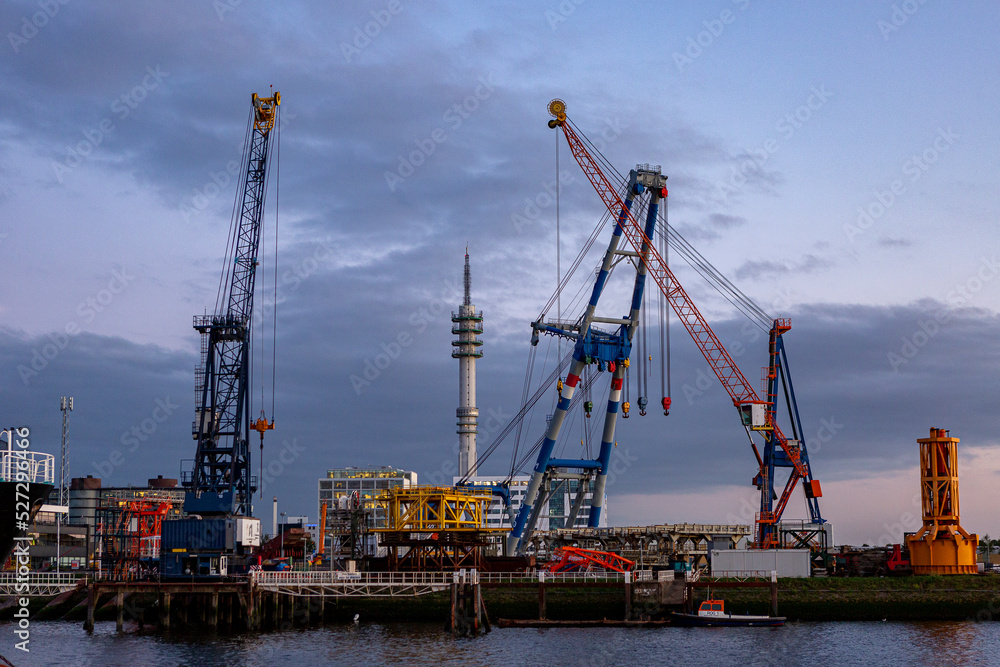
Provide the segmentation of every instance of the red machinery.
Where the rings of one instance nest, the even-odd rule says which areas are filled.
[[[635,562],[613,553],[565,546],[554,549],[553,559],[546,568],[551,572],[592,572],[599,571],[630,572]]]

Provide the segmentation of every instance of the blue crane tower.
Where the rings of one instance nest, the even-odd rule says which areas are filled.
[[[545,480],[558,474],[559,470],[578,470],[580,479],[574,505],[567,520],[567,525],[572,526],[586,496],[588,487],[593,484],[588,526],[597,527],[600,521],[611,454],[614,444],[617,419],[621,405],[623,382],[628,365],[633,336],[638,326],[647,272],[646,263],[654,233],[660,200],[666,196],[666,178],[657,166],[641,165],[631,171],[625,199],[584,314],[574,322],[551,322],[537,321],[532,324],[532,345],[537,344],[540,332],[574,341],[570,369],[538,454],[537,461],[506,545],[507,554],[523,553],[536,523],[544,500],[539,492]],[[601,372],[607,370],[612,376],[599,454],[595,460],[557,459],[552,456],[559,434],[584,370],[591,363]],[[610,274],[615,264],[626,257],[635,265],[635,277],[629,314],[620,318],[597,317],[595,313]],[[621,242],[634,200],[646,190],[649,195],[644,241],[638,251],[629,249]],[[598,328],[594,324],[617,325],[617,330],[609,331]]]
[[[183,485],[190,489],[183,504],[186,512],[198,514],[252,516],[252,496],[257,487],[257,478],[252,476],[248,438],[252,428],[262,432],[274,426],[263,418],[251,426],[249,380],[253,300],[268,172],[271,134],[276,124],[281,93],[269,97],[251,96],[251,115],[244,152],[245,168],[241,176],[242,197],[237,203],[229,246],[233,253],[224,266],[219,296],[214,314],[194,317],[194,328],[202,334],[202,364],[196,372],[196,384],[200,399],[192,432],[197,444],[196,454],[191,471],[183,473]]]

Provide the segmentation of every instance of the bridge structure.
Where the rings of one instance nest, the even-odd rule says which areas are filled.
[[[747,525],[701,524],[662,524],[664,525],[603,528],[567,528],[534,533],[530,540],[536,556],[553,553],[556,548],[563,546],[572,546],[614,553],[637,563],[638,567],[657,566],[666,566],[679,561],[689,563],[693,569],[707,568],[709,551],[713,548],[736,548],[740,542],[752,534],[752,528]]]
[[[87,582],[81,573],[30,572],[26,574],[19,574],[15,572],[1,572],[0,577],[0,599],[12,597],[52,597],[73,590]]]

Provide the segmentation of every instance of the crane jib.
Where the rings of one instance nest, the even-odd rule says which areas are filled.
[[[775,320],[771,332],[769,383],[766,400],[761,400],[661,256],[645,231],[592,156],[565,114],[565,103],[554,99],[548,107],[555,119],[548,121],[551,128],[561,127],[574,157],[613,217],[619,216],[619,226],[624,237],[636,252],[649,252],[646,262],[649,274],[656,283],[741,413],[756,406],[765,406],[764,422],[755,430],[764,431],[767,446],[764,460],[757,454],[760,465],[759,483],[762,487],[761,511],[756,520],[756,546],[773,546],[777,544],[773,532],[798,481],[805,480],[807,501],[813,523],[824,523],[818,508],[819,485],[812,477],[803,443],[798,442],[793,446],[778,426],[775,415],[778,356],[783,354],[779,336],[790,328],[788,320]],[[792,469],[777,506],[772,506],[770,484],[775,466],[788,467]],[[797,407],[794,407],[793,426],[798,420]],[[773,451],[776,446],[781,455]]]
[[[249,377],[250,334],[252,326],[254,293],[269,165],[270,137],[276,122],[281,93],[265,99],[253,94],[243,173],[232,230],[232,262],[224,268],[225,289],[221,303],[225,310],[212,316],[195,317],[194,327],[203,335],[203,358],[196,377],[201,396],[193,431],[197,444],[193,468],[183,481],[189,492],[185,500],[185,511],[206,514],[231,514],[249,516],[252,512],[251,498],[257,487],[257,478],[251,475],[250,452],[247,440],[251,431]]]

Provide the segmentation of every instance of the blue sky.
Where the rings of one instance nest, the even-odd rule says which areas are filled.
[[[265,445],[265,464],[295,454],[268,486],[291,512],[315,515],[315,480],[329,466],[383,464],[413,469],[428,479],[454,461],[457,364],[450,356],[450,328],[466,242],[472,255],[474,300],[486,313],[485,356],[479,366],[480,409],[504,416],[518,411],[530,327],[556,284],[555,206],[540,207],[528,226],[515,224],[555,177],[556,134],[546,127],[545,105],[555,96],[566,100],[570,116],[623,174],[638,162],[660,164],[670,179],[670,222],[769,313],[794,320],[787,340],[807,434],[837,423],[833,439],[812,444],[814,469],[827,491],[823,506],[841,541],[878,541],[914,509],[916,440],[936,425],[961,438],[964,522],[970,531],[1000,533],[992,508],[1000,459],[996,425],[1000,282],[997,277],[998,88],[997,7],[991,3],[873,2],[774,4],[743,2],[637,4],[392,2],[259,4],[192,2],[3,3],[0,70],[7,92],[0,101],[0,242],[7,278],[0,282],[0,415],[35,427],[41,449],[58,449],[58,396],[73,394],[71,473],[100,473],[131,428],[144,424],[162,400],[180,406],[105,476],[108,484],[137,483],[157,474],[176,475],[180,460],[194,455],[190,431],[198,340],[190,319],[213,304],[235,190],[226,165],[239,157],[250,92],[282,91],[276,428]],[[609,491],[609,515],[615,524],[737,520],[752,497],[752,459],[721,386],[685,398],[707,368],[694,346],[675,329],[672,415],[623,423],[618,443],[635,461]],[[562,145],[560,223],[564,267],[602,216],[602,205]],[[765,343],[745,338],[735,312],[682,263],[675,272],[727,344],[743,342],[749,351],[738,361],[750,379],[766,361]],[[349,380],[403,332],[414,340],[371,385],[357,393]],[[265,228],[264,276],[273,281],[274,207]],[[485,471],[507,473],[511,451],[506,444]],[[570,294],[581,288],[597,258],[588,255]],[[48,360],[32,362],[49,344],[59,351]],[[417,151],[421,165],[401,169]]]

